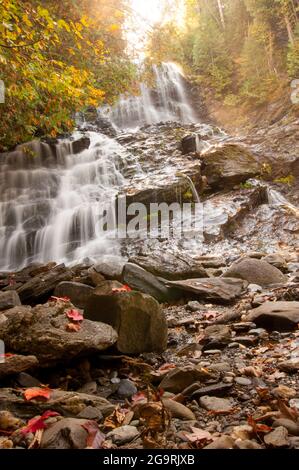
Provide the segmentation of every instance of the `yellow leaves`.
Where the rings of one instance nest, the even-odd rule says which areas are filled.
[[[87,28],[90,26],[90,22],[89,18],[86,15],[82,16],[82,17],[80,21],[83,26]]]
[[[108,29],[110,32],[115,32],[120,30],[120,25],[116,24],[111,24]]]
[[[58,20],[57,24],[60,29],[63,29],[67,31],[67,32],[71,32],[71,28],[69,24],[65,21],[63,19],[59,19],[61,20]]]

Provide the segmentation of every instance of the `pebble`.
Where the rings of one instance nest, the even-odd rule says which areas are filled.
[[[222,353],[221,350],[217,349],[213,350],[205,350],[204,353],[206,355],[217,355]]]
[[[282,426],[279,426],[273,431],[268,434],[264,437],[264,441],[268,446],[275,447],[286,447],[289,445],[288,436],[288,432],[286,428]]]
[[[113,443],[119,446],[130,442],[134,439],[139,436],[139,432],[135,426],[127,425],[126,425],[115,429],[107,434],[107,437],[112,439]]]
[[[166,399],[162,399],[164,406],[171,414],[174,418],[176,418],[184,420],[196,420],[196,417],[194,413],[188,408],[184,405],[173,400]]]
[[[220,398],[207,396],[204,396],[200,398],[199,403],[201,407],[209,411],[220,411],[227,412],[231,411],[234,405],[232,401],[229,399]]]
[[[134,383],[128,379],[123,379],[125,380],[121,380],[119,387],[117,392],[120,397],[124,399],[126,398],[130,398],[137,393],[138,390],[137,389]]]
[[[250,386],[252,383],[253,382],[249,379],[244,377],[236,377],[235,380],[236,383],[240,385],[246,386]]]
[[[298,424],[291,420],[283,418],[282,418],[275,420],[273,423],[273,427],[276,428],[282,426],[287,429],[288,433],[295,436],[299,436],[299,424]]]
[[[232,449],[234,446],[234,440],[229,436],[222,436],[218,438],[213,442],[205,447],[203,448],[205,449]]]

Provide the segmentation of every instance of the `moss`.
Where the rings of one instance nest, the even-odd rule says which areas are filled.
[[[277,183],[285,184],[286,185],[291,186],[293,185],[295,181],[295,178],[292,174],[288,175],[288,176],[275,179],[274,182]]]

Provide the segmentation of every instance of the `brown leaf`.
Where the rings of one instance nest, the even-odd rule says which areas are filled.
[[[86,444],[86,448],[97,449],[101,449],[103,446],[104,441],[105,443],[105,434],[101,433],[97,424],[95,421],[89,421],[82,426],[88,433],[87,441]]]

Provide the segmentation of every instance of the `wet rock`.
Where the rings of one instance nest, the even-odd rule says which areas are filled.
[[[204,397],[200,397],[199,402],[200,406],[208,411],[211,411],[227,413],[231,412],[234,406],[234,404],[232,400],[223,398],[219,398],[210,396],[202,396]]]
[[[298,325],[299,321],[299,302],[287,302],[280,301],[276,302],[267,302],[263,304],[259,307],[250,311],[246,319],[249,321],[253,321],[258,326],[263,327],[267,329],[281,331],[287,331],[294,328]]]
[[[88,300],[94,289],[87,285],[76,282],[62,282],[55,288],[54,295],[57,297],[65,297],[69,298],[72,303],[77,307],[81,309],[85,309]]]
[[[123,399],[130,398],[137,393],[138,390],[133,382],[127,379],[123,379],[120,383],[117,392],[119,396],[119,397]]]
[[[168,282],[168,285],[179,288],[187,292],[191,292],[203,299],[226,303],[236,300],[246,288],[246,282],[237,279],[227,278],[203,278],[199,279],[191,279],[183,281],[178,281]]]
[[[117,347],[118,351],[127,354],[134,354],[146,352],[161,352],[165,350],[167,345],[167,324],[165,316],[156,300],[145,294],[138,292],[126,292],[114,293],[108,290],[104,294],[102,288],[96,288],[89,300],[85,313],[85,317],[96,322],[102,322],[112,326],[118,334]]]
[[[195,382],[203,380],[203,374],[200,370],[195,367],[189,366],[184,367],[178,367],[170,371],[163,379],[159,387],[164,390],[170,392],[177,394],[181,392]]]
[[[84,449],[87,445],[88,432],[82,427],[88,423],[88,421],[83,419],[66,418],[57,422],[44,431],[41,442],[41,449]]]
[[[128,425],[127,425],[120,427],[108,433],[106,437],[111,438],[113,443],[119,446],[131,442],[131,441],[139,436],[139,432],[136,427]]]
[[[92,406],[99,409],[105,418],[108,416],[114,411],[115,406],[105,399],[99,396],[84,394],[76,392],[70,392],[59,390],[53,390],[47,402],[34,400],[29,401],[25,400],[21,391],[8,388],[6,389],[2,388],[0,391],[0,401],[2,408],[24,419],[31,419],[33,416],[38,415],[49,409],[67,417],[75,417],[84,410],[88,406]]]
[[[1,328],[0,337],[5,343],[7,348],[22,354],[34,354],[38,359],[41,366],[47,366],[59,363],[63,363],[67,362],[72,358],[81,355],[104,350],[116,343],[117,339],[117,334],[109,325],[102,323],[97,323],[87,320],[83,320],[79,331],[68,331],[66,328],[69,323],[66,313],[70,308],[66,304],[52,303],[38,306],[33,308],[20,306],[5,312],[6,319]]]
[[[102,275],[108,280],[116,280],[121,282],[122,280],[122,274],[125,264],[124,260],[118,259],[113,259],[106,262],[99,263],[93,266],[93,269],[98,273]]]
[[[219,383],[201,388],[197,390],[192,394],[192,398],[199,398],[205,396],[212,396],[221,397],[229,394],[231,390],[232,386],[232,384],[226,383]]]
[[[177,418],[183,420],[196,420],[196,417],[194,413],[188,408],[182,404],[170,399],[162,399],[163,404],[166,409],[171,413],[172,417]]]
[[[213,441],[212,443],[204,447],[204,449],[233,449],[235,440],[229,436],[221,436]]]
[[[193,135],[188,135],[183,138],[181,142],[181,149],[183,154],[187,154],[196,152],[197,150],[197,139],[199,139],[199,137],[195,134]]]
[[[232,188],[236,185],[242,183],[255,176],[260,172],[260,167],[255,157],[244,147],[234,144],[229,143],[223,145],[205,153],[202,159],[202,175],[207,177],[208,183],[212,188],[223,189]]]
[[[0,379],[12,375],[20,373],[38,366],[39,363],[37,358],[34,356],[28,356],[14,355],[5,358],[5,362],[0,363]]]
[[[273,422],[273,427],[275,428],[283,426],[286,430],[287,428],[288,433],[295,436],[299,436],[299,423],[295,423],[295,422],[289,419],[283,418],[279,418],[281,419],[278,419]]]
[[[144,293],[150,295],[155,298],[159,302],[165,302],[177,299],[183,294],[174,288],[172,289],[166,286],[164,282],[149,272],[137,265],[132,263],[128,263],[124,266],[123,275],[123,282],[128,285],[133,289]]]
[[[262,260],[274,266],[283,272],[287,272],[288,271],[288,267],[285,259],[282,255],[278,254],[270,254],[262,258]]]
[[[279,447],[285,447],[289,446],[288,433],[287,429],[282,426],[280,426],[268,434],[264,437],[264,441],[267,446],[272,447],[278,448]]]
[[[232,265],[226,272],[222,277],[237,278],[242,279],[247,281],[251,284],[256,284],[260,286],[265,287],[274,284],[278,284],[285,283],[287,279],[278,269],[268,263],[264,261],[251,258],[241,258]]]
[[[34,277],[20,287],[17,291],[21,300],[25,304],[35,304],[44,300],[48,297],[53,293],[55,288],[60,282],[65,281],[70,281],[73,275],[72,271],[63,265],[59,265],[52,269],[52,270],[41,275],[40,274]]]
[[[21,303],[18,293],[15,291],[11,290],[11,291],[4,292],[0,292],[0,311],[4,311],[11,308],[22,304]]]
[[[74,154],[76,154],[80,153],[85,150],[89,148],[91,143],[89,138],[85,136],[77,140],[72,142],[72,150]]]
[[[148,256],[138,256],[132,257],[129,261],[140,266],[147,271],[158,277],[172,281],[197,278],[206,277],[206,272],[200,263],[190,258],[184,258],[168,253],[159,252],[159,253]]]

